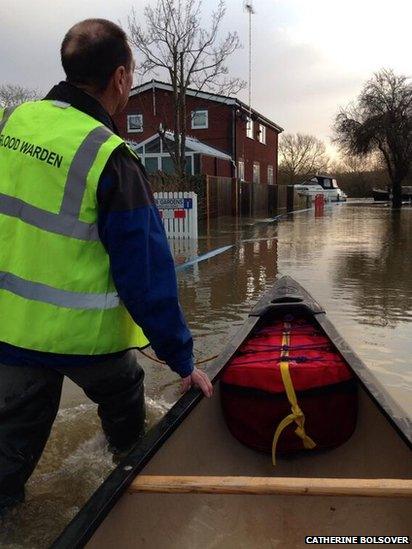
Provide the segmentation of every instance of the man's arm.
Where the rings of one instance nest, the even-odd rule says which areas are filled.
[[[112,275],[118,293],[133,319],[144,331],[158,357],[165,362],[182,377],[190,376],[193,371],[193,340],[179,305],[174,264],[160,216],[154,202],[150,186],[143,166],[121,147],[113,153],[100,179],[97,194],[99,211],[98,220],[99,236],[109,255]]]

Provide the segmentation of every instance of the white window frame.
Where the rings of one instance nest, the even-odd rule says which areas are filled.
[[[130,133],[142,133],[143,131],[143,114],[128,114],[127,117],[127,132]],[[132,128],[130,123],[132,117],[136,117],[140,118],[140,128]]]
[[[260,183],[260,163],[258,162],[253,162],[253,172],[252,179],[253,183]],[[256,173],[257,171],[257,181],[255,181],[255,167],[257,168]]]
[[[254,139],[254,123],[252,119],[248,116],[246,120],[246,136],[251,139]]]
[[[157,168],[160,172],[162,167],[161,159],[167,157],[171,158],[169,153],[161,152],[163,153],[142,153],[141,158],[142,161],[145,166],[145,159],[148,158],[156,158],[157,160],[158,168]],[[191,175],[196,175],[194,174],[195,168],[194,157],[195,153],[187,153],[185,154],[186,158],[190,157],[191,159]]]
[[[274,183],[274,170],[273,165],[268,165],[267,172],[267,182],[269,185],[273,185]]]
[[[245,163],[243,159],[239,159],[241,160],[238,160],[238,179],[242,181],[245,181]]]
[[[260,124],[259,125],[259,142],[265,145],[266,145],[266,128],[264,125]]]
[[[191,129],[208,129],[208,111],[207,109],[199,110],[201,109],[197,109],[191,112]],[[195,125],[195,115],[199,113],[200,114],[205,114],[206,116],[206,121],[204,125]]]

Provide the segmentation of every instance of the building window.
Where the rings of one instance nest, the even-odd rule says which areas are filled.
[[[259,125],[259,139],[260,143],[265,144],[266,144],[266,128],[264,125],[260,124]]]
[[[193,129],[207,129],[208,127],[208,110],[197,110],[191,112],[191,118],[192,122],[191,127]]]
[[[273,176],[274,174],[273,167],[274,166],[270,165],[268,167],[267,177],[267,181],[269,185],[273,185]]]
[[[238,163],[238,179],[242,180],[243,182],[245,179],[245,169],[244,160],[239,160]]]
[[[174,174],[176,170],[175,165],[171,157],[169,156],[162,156],[161,159],[161,171],[167,174]]]
[[[158,138],[150,142],[145,145],[145,154],[160,153],[161,151],[161,142],[160,138]]]
[[[253,120],[249,117],[247,117],[246,124],[246,135],[247,137],[252,139],[254,138],[253,131],[253,125],[254,127]]]
[[[145,168],[148,173],[153,173],[159,170],[159,166],[158,157],[145,157],[144,156],[143,161]]]
[[[143,132],[143,115],[141,114],[131,114],[127,115],[127,129],[128,133],[132,133]]]
[[[152,154],[142,156],[142,161],[148,173],[154,173],[158,171],[168,174],[175,174],[175,166],[172,159],[169,154],[163,153],[158,155]],[[186,173],[189,175],[194,175],[194,168],[195,170],[193,154],[186,154]]]
[[[260,166],[259,162],[254,162],[253,165],[253,183],[260,183]]]

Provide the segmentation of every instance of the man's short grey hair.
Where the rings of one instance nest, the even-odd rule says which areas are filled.
[[[76,24],[68,31],[63,40],[61,48],[61,58],[63,67],[67,77],[67,81],[74,84],[81,84],[89,86],[98,91],[105,91],[110,79],[116,69],[120,66],[124,66],[129,70],[132,64],[132,54],[126,33],[119,26],[112,22],[104,19],[87,19]]]

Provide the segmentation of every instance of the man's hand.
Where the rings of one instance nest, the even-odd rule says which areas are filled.
[[[192,385],[201,389],[206,397],[210,398],[213,393],[213,387],[206,373],[200,370],[195,367],[192,374],[182,379],[181,391],[184,393],[188,391]]]

